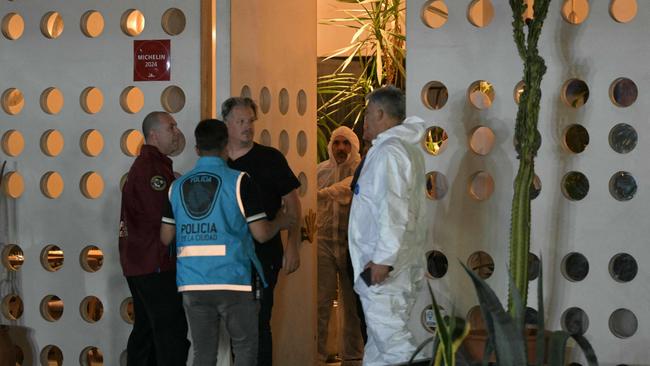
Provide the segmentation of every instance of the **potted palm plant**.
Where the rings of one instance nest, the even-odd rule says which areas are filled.
[[[350,8],[340,10],[345,16],[323,20],[321,24],[351,28],[355,31],[348,45],[335,51],[325,59],[343,58],[337,69],[332,73],[318,78],[317,91],[319,99],[318,116],[318,156],[320,161],[327,157],[327,148],[330,132],[342,124],[352,128],[362,119],[365,108],[365,96],[376,88],[387,84],[391,84],[403,89],[405,82],[405,35],[404,30],[405,0],[337,0],[338,2],[352,4]],[[348,69],[352,62],[357,62],[360,70],[359,74],[351,73]]]

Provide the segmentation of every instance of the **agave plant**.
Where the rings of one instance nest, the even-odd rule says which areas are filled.
[[[496,363],[500,366],[519,366],[527,364],[526,346],[524,334],[524,319],[525,307],[522,297],[513,282],[510,280],[510,292],[513,311],[509,312],[505,310],[498,297],[485,281],[462,263],[461,264],[471,278],[476,291],[482,313],[488,332],[488,340],[484,357],[484,365],[488,356],[494,351],[496,358]],[[565,331],[553,331],[548,334],[548,347],[545,338],[545,321],[543,307],[544,302],[543,281],[543,272],[541,264],[538,280],[538,304],[535,361],[535,365],[564,366],[567,343],[570,338],[574,339],[584,354],[589,366],[598,366],[597,358],[592,347],[586,338],[579,334],[571,334]]]
[[[323,76],[318,79],[317,91],[320,101],[318,111],[318,147],[319,161],[327,157],[326,147],[331,131],[340,125],[346,125],[353,128],[361,119],[365,106],[365,95],[381,85],[392,84],[403,89],[405,82],[405,37],[404,30],[405,0],[337,0],[342,3],[357,4],[355,8],[342,10],[344,17],[324,20],[322,24],[352,28],[355,32],[347,46],[333,52],[327,59],[343,57],[340,65],[332,74]],[[361,71],[358,75],[348,72],[348,68],[353,61],[358,62]],[[342,121],[333,117],[342,110],[348,110]]]

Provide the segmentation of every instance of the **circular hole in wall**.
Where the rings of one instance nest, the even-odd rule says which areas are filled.
[[[40,187],[41,191],[47,198],[54,199],[58,198],[62,194],[64,187],[64,182],[60,174],[54,171],[51,171],[44,174],[41,179],[40,183]]]
[[[90,245],[85,247],[80,254],[80,264],[83,269],[87,272],[93,273],[99,271],[102,267],[104,259],[103,252],[100,248],[94,245]]]
[[[623,154],[627,153],[631,151],[635,148],[638,141],[638,135],[635,129],[630,125],[623,123],[621,123],[614,126],[610,131],[608,139],[611,148],[615,151],[619,153]]]
[[[91,199],[97,199],[102,195],[104,187],[104,182],[102,176],[95,172],[91,171],[83,175],[80,181],[80,189],[82,193],[86,198]]]
[[[528,257],[528,280],[531,281],[535,280],[539,277],[540,267],[540,261],[538,257],[534,254],[529,252]]]
[[[586,20],[588,16],[589,12],[589,4],[588,0],[566,0],[562,6],[561,11],[562,16],[564,20],[571,24],[575,25],[580,24]]]
[[[469,22],[473,25],[480,28],[485,27],[489,25],[493,19],[494,15],[494,6],[490,0],[473,0],[470,4],[468,8],[467,15]]]
[[[611,16],[616,22],[623,23],[628,23],[634,19],[638,11],[637,0],[615,0],[610,2],[609,12]]]
[[[2,180],[2,187],[5,194],[11,198],[16,199],[22,195],[24,191],[24,180],[21,174],[17,171],[13,171],[5,174]]]
[[[308,180],[306,174],[303,172],[301,172],[298,177],[299,183],[300,181],[300,186],[298,190],[299,196],[302,197],[307,193],[308,187]]]
[[[1,26],[2,32],[5,37],[10,40],[15,40],[19,39],[22,35],[24,31],[24,20],[20,14],[12,12],[3,17]]]
[[[80,355],[79,361],[81,366],[103,366],[103,354],[101,350],[97,347],[93,346],[90,346],[83,349]]]
[[[635,278],[638,272],[638,265],[634,257],[629,254],[625,253],[619,253],[612,257],[609,263],[609,272],[612,277],[615,281],[623,283],[631,281]]]
[[[53,322],[58,321],[62,317],[64,309],[64,302],[58,296],[54,295],[46,295],[42,300],[40,306],[40,311],[43,318],[48,321]]]
[[[435,29],[442,27],[446,23],[448,19],[448,8],[446,4],[443,0],[428,0],[424,5],[422,9],[421,15],[421,19],[424,24],[429,27]]]
[[[40,140],[40,146],[43,153],[47,156],[54,157],[58,156],[61,152],[64,146],[64,137],[59,131],[54,129],[50,129],[43,133]]]
[[[90,129],[85,131],[82,135],[80,139],[80,145],[82,152],[86,155],[91,157],[95,157],[99,155],[102,151],[104,146],[104,140],[102,134],[98,130]]]
[[[481,278],[485,279],[489,278],[492,274],[494,270],[494,262],[491,256],[487,253],[483,251],[478,251],[471,254],[468,258],[467,262],[467,266],[476,274]]]
[[[428,108],[434,110],[438,110],[444,107],[448,99],[448,91],[446,86],[442,82],[438,81],[431,81],[424,86],[422,90],[422,100],[424,105]]]
[[[252,96],[251,90],[249,86],[248,85],[244,85],[241,90],[240,95],[242,97],[247,98],[251,98]]]
[[[489,154],[493,147],[496,139],[495,135],[491,129],[487,127],[483,126],[478,126],[472,130],[469,142],[470,149],[476,154],[484,156]]]
[[[485,330],[486,326],[483,317],[480,306],[476,305],[469,310],[466,316],[467,322],[469,322],[471,329]]]
[[[120,313],[121,317],[125,322],[129,324],[133,324],[135,317],[135,315],[133,305],[133,301],[132,297],[127,297],[129,298],[124,299],[121,304],[120,307]]]
[[[624,308],[615,310],[610,316],[609,319],[609,329],[616,337],[621,338],[628,338],[634,335],[638,328],[638,322],[637,318],[633,312]]]
[[[513,92],[513,97],[516,104],[519,104],[522,96],[525,89],[525,82],[521,79],[516,85]]]
[[[448,190],[448,183],[446,177],[440,172],[433,171],[426,174],[426,195],[428,199],[434,200],[438,200],[443,198],[446,194]]]
[[[284,115],[288,112],[289,108],[289,95],[288,91],[284,88],[282,88],[279,94],[279,107],[280,113]]]
[[[102,318],[104,310],[102,302],[98,298],[94,296],[86,296],[82,301],[80,305],[80,312],[82,319],[89,323],[94,323],[98,321]]]
[[[21,247],[15,244],[8,244],[3,247],[1,255],[2,263],[8,270],[13,271],[17,271],[21,268],[24,263],[24,253]]]
[[[103,31],[104,27],[104,19],[102,15],[99,11],[93,10],[89,10],[84,13],[81,18],[80,22],[80,26],[82,31],[84,35],[90,38],[95,38],[101,35]]]
[[[299,156],[304,156],[307,150],[307,136],[305,132],[301,130],[298,134],[297,137],[296,143],[297,149]]]
[[[279,149],[282,153],[282,154],[286,156],[289,150],[290,141],[289,140],[289,136],[286,130],[282,130],[279,136]]]
[[[484,201],[490,198],[494,191],[495,184],[493,179],[491,175],[484,171],[480,171],[473,174],[470,178],[468,184],[468,192],[471,198],[480,201]]]
[[[269,131],[265,129],[261,131],[260,138],[260,143],[265,146],[271,146],[271,136]]]
[[[621,107],[627,107],[633,104],[637,100],[638,94],[638,89],[636,84],[631,80],[627,78],[619,78],[614,80],[610,86],[609,93],[610,99],[616,106]]]
[[[82,108],[85,112],[89,114],[93,114],[97,113],[102,109],[103,105],[103,93],[99,88],[95,87],[86,87],[82,92],[80,96],[80,103]]]
[[[421,317],[421,323],[424,329],[431,333],[436,333],[437,321],[434,310],[432,305],[428,305],[422,310]],[[440,314],[443,318],[446,316],[446,312],[443,306],[438,306]]]
[[[307,107],[307,96],[304,90],[301,89],[298,93],[296,102],[297,106],[297,110],[299,115],[302,116],[306,113]]]
[[[53,272],[60,270],[64,264],[64,253],[62,249],[56,245],[46,245],[41,252],[40,259],[41,264],[46,271]]]
[[[448,269],[448,260],[446,256],[442,252],[434,250],[427,253],[427,274],[432,278],[441,278],[447,273]]]
[[[121,137],[121,141],[120,145],[122,150],[125,155],[134,157],[138,155],[142,146],[144,143],[144,138],[141,132],[135,129],[131,129],[124,132]]]
[[[468,89],[467,93],[467,97],[471,105],[480,110],[482,110],[490,108],[494,101],[495,97],[495,91],[493,85],[488,81],[483,80],[479,80],[472,83]]]
[[[21,90],[14,88],[8,88],[3,92],[1,101],[2,107],[5,112],[10,115],[15,115],[19,113],[23,109],[24,105],[24,96]]]
[[[566,255],[563,259],[561,265],[562,273],[567,280],[574,282],[583,281],[581,280],[585,279],[589,272],[589,263],[587,259],[582,253],[573,252]]]
[[[441,154],[445,149],[447,145],[448,136],[446,132],[443,128],[436,126],[432,126],[434,127],[429,127],[426,131],[422,141],[424,149],[430,154],[435,156]]]
[[[270,109],[271,105],[271,94],[268,88],[267,87],[263,87],[260,92],[260,107],[263,113],[268,113]]]
[[[586,313],[581,309],[577,307],[571,307],[565,311],[562,315],[561,319],[561,323],[562,329],[571,334],[583,335],[589,327],[589,319]]]
[[[562,88],[561,98],[566,105],[573,108],[579,108],[583,106],[588,101],[589,95],[589,89],[587,85],[583,80],[577,79],[570,79],[565,82]]]
[[[53,366],[62,366],[64,358],[63,359],[63,354],[60,348],[55,345],[48,345],[41,350],[40,356],[40,360],[42,365]]]
[[[565,148],[569,151],[573,153],[580,153],[585,150],[589,143],[589,134],[586,128],[578,124],[574,124],[566,128],[564,132],[564,138],[563,140]]]
[[[163,13],[161,20],[161,24],[164,31],[168,34],[172,36],[178,35],[183,32],[186,26],[186,19],[185,15],[181,9],[175,8],[170,8]]]
[[[589,189],[589,182],[586,176],[579,172],[573,171],[568,173],[563,177],[562,184],[562,191],[566,198],[570,200],[575,201],[581,200],[587,196]]]
[[[629,172],[619,171],[612,176],[609,181],[609,189],[610,193],[616,200],[621,201],[627,201],[633,198],[637,191],[637,184],[634,178]]]
[[[40,27],[42,34],[46,37],[50,39],[54,39],[59,37],[62,33],[64,29],[64,22],[62,16],[58,12],[54,11],[50,11],[43,16],[41,20]]]
[[[19,319],[22,315],[24,310],[24,305],[22,300],[20,296],[16,294],[9,294],[3,298],[2,303],[2,315],[9,320],[15,320]]]
[[[140,34],[144,30],[145,24],[145,18],[143,14],[140,10],[134,9],[129,9],[122,14],[121,21],[121,28],[124,33],[129,36],[136,36]]]
[[[166,112],[172,113],[176,113],[180,111],[184,108],[186,101],[186,97],[184,92],[179,86],[172,85],[165,88],[161,95],[161,103]]]
[[[4,133],[2,137],[2,149],[5,154],[12,157],[15,157],[21,154],[24,148],[24,139],[22,133],[16,130],[11,129]]]
[[[134,114],[140,111],[144,105],[144,95],[142,91],[137,87],[133,86],[129,86],[123,90],[120,96],[120,104],[124,111],[131,114]]]

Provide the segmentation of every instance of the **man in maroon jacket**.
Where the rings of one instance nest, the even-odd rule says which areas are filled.
[[[168,188],[174,177],[171,160],[167,156],[181,151],[184,144],[184,138],[172,116],[164,112],[152,112],[146,116],[142,124],[142,130],[145,140],[140,153],[131,167],[122,190],[122,196],[119,241],[120,261],[133,299],[135,320],[127,345],[127,366],[178,366],[186,364],[189,346],[187,335],[188,328],[182,305],[182,298],[177,291],[175,279],[176,268],[174,248],[164,246],[160,240],[160,229],[163,206],[167,199]]]

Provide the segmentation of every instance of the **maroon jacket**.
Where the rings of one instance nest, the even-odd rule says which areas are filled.
[[[122,195],[119,240],[120,261],[125,276],[136,276],[165,271],[175,270],[175,257],[170,256],[170,249],[160,241],[160,231],[162,212],[167,196],[169,186],[174,179],[171,159],[159,152],[156,147],[149,145],[143,145],[140,154],[135,160],[128,173],[127,179],[122,189]]]

